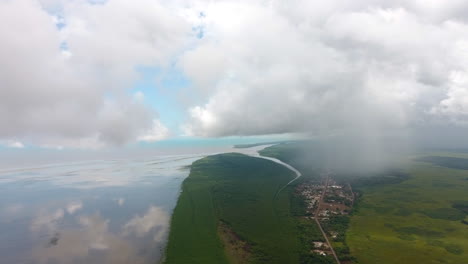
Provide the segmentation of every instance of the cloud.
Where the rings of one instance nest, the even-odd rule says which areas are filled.
[[[109,145],[119,145],[134,141],[143,135],[152,134],[143,138],[147,140],[159,140],[167,130],[158,120],[158,114],[142,101],[132,97],[128,91],[139,76],[135,69],[139,66],[146,65],[164,67],[185,44],[185,40],[191,31],[190,25],[158,2],[143,0],[129,2],[116,0],[95,4],[88,1],[47,1],[22,0],[18,1],[1,1],[0,6],[1,25],[0,33],[3,37],[0,43],[0,55],[2,59],[0,66],[0,142],[18,142],[9,146],[36,145],[46,147],[94,148]]]
[[[24,148],[24,144],[22,142],[13,140],[9,140],[2,142],[0,140],[0,145],[3,145],[10,148]]]
[[[467,23],[462,15],[468,12],[466,1],[447,2],[443,1],[346,1],[314,2],[297,0],[285,4],[280,1],[263,2],[259,1],[221,1],[203,6],[203,24],[204,36],[191,51],[182,56],[180,63],[186,74],[199,83],[209,86],[209,93],[204,103],[197,103],[189,109],[190,120],[183,126],[187,134],[206,136],[252,135],[297,132],[328,136],[343,134],[361,138],[367,142],[370,135],[378,141],[389,135],[409,133],[419,134],[439,126],[466,128],[467,115],[468,33]],[[213,54],[206,64],[201,58],[206,54]]]
[[[91,148],[126,144],[130,142],[159,140],[172,135],[159,118],[159,114],[145,103],[144,94],[130,90],[140,76],[136,69],[142,66],[180,70],[190,82],[189,88],[178,91],[187,107],[187,121],[182,125],[185,134],[201,136],[255,135],[303,132],[315,135],[355,134],[367,130],[369,135],[407,131],[414,134],[445,126],[456,129],[466,129],[467,122],[468,26],[466,1],[419,0],[403,1],[364,0],[315,2],[302,0],[282,1],[228,1],[179,0],[170,2],[145,0],[132,1],[114,0],[96,2],[55,0],[2,1],[0,8],[2,41],[0,45],[0,125],[0,141],[56,148],[70,147]]]
[[[59,208],[52,210],[45,208],[41,209],[34,218],[30,224],[30,228],[33,232],[37,232],[44,231],[47,233],[51,233],[55,232],[58,228],[60,223],[65,216],[65,212],[68,212],[68,214],[72,215],[83,208],[83,203],[80,201],[75,201],[68,204],[63,207],[65,208]]]
[[[72,215],[76,212],[82,209],[83,207],[83,203],[80,201],[76,202],[69,203],[66,207],[66,211],[70,214]]]
[[[80,226],[79,228],[69,228],[61,230],[53,235],[54,243],[45,248],[42,244],[33,248],[30,256],[36,263],[48,263],[52,262],[67,263],[75,263],[78,261],[89,263],[98,261],[100,263],[146,263],[147,259],[139,253],[133,243],[124,239],[109,231],[109,220],[103,218],[98,214],[88,216],[83,216],[77,219]],[[100,251],[98,255],[89,253],[93,251]]]
[[[155,119],[153,121],[152,127],[151,129],[146,131],[145,134],[142,135],[138,137],[139,142],[140,141],[151,142],[161,140],[169,137],[169,131],[159,120]]]
[[[75,263],[79,261],[87,263],[97,262],[102,263],[147,263],[159,257],[159,253],[151,250],[165,243],[162,239],[167,233],[169,225],[169,214],[158,207],[150,206],[147,212],[142,216],[137,215],[132,218],[123,226],[112,226],[110,220],[102,217],[99,212],[91,215],[75,215],[74,213],[82,208],[81,201],[67,204],[66,209],[42,210],[32,222],[30,229],[37,237],[48,241],[47,246],[43,243],[39,243],[31,249],[30,254],[25,254],[25,258],[33,260],[38,263],[48,263],[52,262],[67,263]],[[64,220],[66,210],[69,214],[69,218]],[[67,221],[67,225],[60,225],[60,221]],[[123,203],[124,199],[121,198],[117,201]],[[117,227],[116,232],[111,231]]]
[[[59,223],[63,218],[65,214],[65,212],[63,209],[59,208],[52,212],[42,210],[38,214],[33,220],[30,226],[31,231],[36,232],[38,232],[42,230],[46,231],[46,233],[50,233],[54,232],[57,228]]]
[[[134,216],[129,222],[124,225],[124,234],[128,235],[133,234],[139,237],[143,237],[153,230],[154,238],[155,241],[160,241],[166,233],[169,222],[169,217],[168,213],[163,210],[159,207],[151,206],[146,213],[142,216]]]
[[[125,204],[125,199],[123,198],[119,198],[117,199],[116,200],[116,201],[119,206],[123,206],[124,202]]]

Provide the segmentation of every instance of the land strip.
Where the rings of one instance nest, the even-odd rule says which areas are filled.
[[[288,168],[264,159],[251,157],[240,154],[231,153],[211,156],[197,161],[192,165],[189,177],[184,181],[181,194],[173,215],[166,254],[165,264],[182,263],[203,264],[242,263],[299,263],[300,244],[294,218],[290,213],[290,192],[282,192],[275,197],[276,193],[295,176]]]

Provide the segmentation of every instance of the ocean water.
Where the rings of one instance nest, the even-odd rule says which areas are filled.
[[[53,264],[57,263],[118,264],[123,263],[142,264],[157,263],[162,257],[166,243],[172,211],[176,204],[181,188],[181,183],[189,174],[189,164],[207,155],[233,151],[252,155],[265,146],[246,149],[233,149],[232,144],[251,143],[243,138],[237,141],[229,140],[205,141],[193,140],[161,142],[156,146],[143,146],[137,151],[127,149],[120,152],[114,151],[106,157],[106,153],[51,151],[36,150],[0,151],[0,248],[0,264]]]
[[[201,155],[172,155],[140,160],[105,160],[56,165],[24,169],[5,170],[0,172],[0,263],[10,264],[31,263],[114,263],[156,263],[163,251],[170,221],[170,215],[176,203],[181,183],[190,171],[187,167]]]

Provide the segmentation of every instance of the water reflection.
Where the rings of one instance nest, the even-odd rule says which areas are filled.
[[[161,256],[166,242],[171,212],[175,206],[182,182],[189,172],[187,166],[204,155],[174,155],[155,158],[129,161],[113,160],[73,163],[24,169],[13,169],[0,171],[0,192],[3,196],[0,200],[0,263],[30,264],[83,263],[92,264],[110,263],[114,264],[125,263],[139,264],[156,263]],[[232,149],[228,150],[257,156],[257,151],[265,146],[247,149]]]
[[[182,181],[188,174],[188,170],[181,170],[200,157],[185,155],[133,161],[104,161],[52,166],[47,167],[6,171],[0,172],[0,192],[2,196],[0,203],[0,249],[1,263],[49,264],[60,263],[115,263],[155,263],[160,257],[166,241],[171,212],[175,205]]]
[[[32,251],[32,259],[37,263],[146,263],[151,262],[152,251],[154,243],[142,243],[138,240],[132,239],[132,235],[140,238],[151,237],[154,242],[161,242],[166,233],[169,219],[167,212],[158,207],[150,206],[147,212],[142,216],[136,215],[129,222],[123,226],[122,230],[115,232],[111,232],[110,227],[111,220],[104,218],[100,213],[84,216],[77,216],[75,219],[77,226],[73,228],[60,229],[52,234],[46,245],[42,244],[36,245]],[[54,213],[50,219],[55,220],[64,216]],[[144,244],[148,245],[144,249]]]
[[[151,206],[146,213],[142,216],[134,216],[128,223],[124,225],[124,235],[133,234],[138,237],[142,237],[148,234],[151,230],[155,229],[154,236],[154,241],[160,241],[164,236],[166,232],[169,222],[169,217],[167,213],[160,208],[153,206]]]

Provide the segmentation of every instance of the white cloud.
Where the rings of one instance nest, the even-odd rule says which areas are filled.
[[[161,140],[169,137],[169,129],[164,126],[159,120],[155,119],[154,118],[153,123],[153,124],[151,128],[147,130],[140,136],[138,138],[139,141],[152,142]]]
[[[168,213],[159,207],[151,206],[146,213],[142,216],[134,216],[129,222],[124,225],[124,234],[128,235],[130,234],[134,234],[139,237],[143,237],[153,230],[154,237],[155,241],[161,240],[164,235],[167,231],[167,227],[169,223],[169,217]]]
[[[46,211],[40,211],[38,215],[34,218],[30,226],[30,229],[34,232],[38,232],[42,230],[44,230],[48,233],[52,233],[52,232],[56,231],[58,225],[60,220],[64,217],[65,213],[64,209],[59,208],[52,212]]]
[[[66,207],[67,212],[72,215],[76,212],[82,209],[83,207],[83,203],[80,201],[76,202],[73,202],[69,203]]]
[[[120,199],[116,199],[117,203],[119,206],[123,206],[124,202],[125,204],[125,199],[123,198],[118,198]]]
[[[76,220],[81,226],[78,228],[63,228],[54,234],[57,239],[56,244],[52,246],[45,246],[41,243],[34,247],[29,257],[38,263],[49,263],[53,262],[66,263],[74,263],[77,261],[85,263],[95,262],[97,258],[92,254],[90,254],[90,250],[97,250],[102,251],[98,258],[100,263],[104,263],[109,264],[114,263],[118,264],[129,263],[133,263],[142,264],[147,262],[145,256],[141,256],[141,252],[137,252],[137,246],[135,246],[133,241],[131,242],[113,233],[109,229],[109,220],[103,218],[98,214],[88,216],[82,216]]]
[[[192,87],[181,92],[188,109],[188,121],[183,126],[186,134],[208,136],[268,134],[295,132],[322,134],[344,133],[366,129],[378,134],[384,131],[445,125],[466,126],[468,92],[463,77],[468,74],[468,29],[467,24],[468,4],[464,1],[419,0],[403,1],[364,0],[350,1],[334,0],[323,2],[301,0],[283,1],[212,1],[194,0],[162,1],[140,0],[136,1],[112,0],[91,4],[87,1],[40,0],[2,1],[0,8],[2,41],[0,45],[0,122],[0,140],[51,147],[97,148],[113,144],[125,144],[136,140],[151,141],[162,139],[170,135],[156,113],[147,106],[142,93],[129,91],[139,76],[135,69],[139,66],[157,67],[164,71],[175,66],[191,81]]]
[[[13,140],[9,140],[2,142],[0,140],[0,144],[10,148],[24,148],[24,144],[22,142]]]
[[[49,1],[21,0],[19,1],[1,1],[0,6],[0,15],[2,19],[0,30],[2,37],[0,44],[0,125],[0,141],[18,141],[13,146],[19,147],[20,143],[50,147],[96,148],[111,144],[123,144],[134,141],[147,130],[155,134],[153,121],[157,116],[144,102],[132,99],[127,90],[131,88],[138,75],[135,70],[137,66],[147,65],[164,67],[185,44],[185,40],[191,31],[189,24],[158,2],[148,0],[128,1],[113,0],[94,5],[88,1]],[[57,27],[57,23],[66,26]]]
[[[184,127],[187,133],[192,135],[215,136],[306,132],[314,134],[355,133],[361,131],[382,137],[389,131],[406,130],[420,127],[422,123],[427,127],[448,124],[464,125],[467,119],[468,91],[465,81],[468,70],[468,31],[467,25],[460,15],[468,13],[468,4],[462,1],[433,1],[428,5],[419,1],[332,1],[325,3],[298,0],[286,3],[279,1],[264,2],[260,1],[221,1],[204,6],[204,25],[205,37],[199,41],[194,49],[186,53],[181,60],[183,70],[197,82],[210,86],[211,93],[204,103],[194,105],[189,111],[191,119]],[[223,63],[205,63],[201,58],[205,54],[214,54],[209,60]],[[235,19],[230,19],[229,14],[235,14]]]

